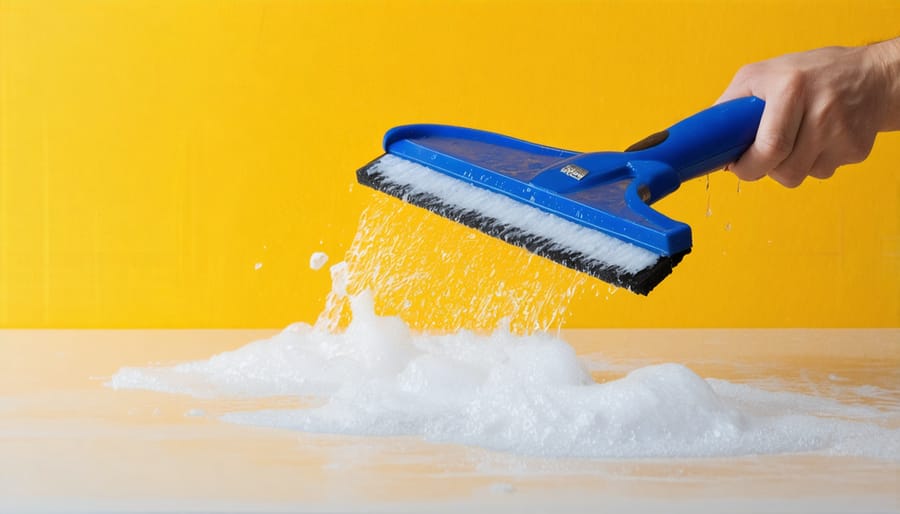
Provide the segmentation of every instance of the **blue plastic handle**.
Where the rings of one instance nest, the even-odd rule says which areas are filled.
[[[677,172],[682,182],[721,168],[737,160],[754,142],[765,104],[762,99],[752,96],[735,99],[719,104],[693,115],[677,123],[668,129],[668,137],[660,144],[631,154],[630,159],[664,162]]]
[[[631,207],[642,210],[639,201],[654,202],[675,191],[683,182],[723,167],[739,158],[754,142],[765,104],[763,100],[750,96],[736,99],[716,105],[682,120],[664,131],[652,135],[637,143],[625,152],[600,152],[576,154],[566,160],[553,163],[532,179],[532,184],[545,190],[570,195],[627,177],[633,179],[633,185],[645,193],[629,197]],[[583,170],[582,177],[573,178],[565,172],[569,164]]]

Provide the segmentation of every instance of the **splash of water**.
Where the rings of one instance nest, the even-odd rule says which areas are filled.
[[[341,294],[357,295],[363,291],[372,291],[378,313],[399,316],[415,330],[452,331],[461,329],[490,330],[505,324],[514,333],[524,334],[561,328],[569,315],[568,305],[595,284],[583,275],[525,251],[385,195],[376,195],[361,216],[356,235],[345,257],[346,267],[337,271],[345,276],[336,278],[345,290],[330,293],[318,324],[334,331],[347,325],[349,318],[348,300]]]

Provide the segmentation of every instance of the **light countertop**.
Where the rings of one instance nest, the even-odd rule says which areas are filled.
[[[456,445],[428,443],[412,437],[380,438],[306,434],[294,431],[227,424],[217,418],[222,413],[265,405],[267,399],[204,399],[146,391],[117,391],[103,385],[120,367],[168,364],[204,358],[274,334],[275,330],[4,330],[0,338],[0,510],[109,511],[453,511],[476,507],[494,511],[657,511],[900,512],[900,464],[894,460],[802,454],[703,459],[647,459],[617,460],[533,458]],[[653,363],[680,362],[702,376],[825,398],[851,405],[867,405],[883,410],[892,429],[900,426],[900,330],[762,330],[723,329],[719,330],[564,330],[561,335],[588,361],[600,357],[609,365],[591,371],[597,381],[615,379],[633,369]]]

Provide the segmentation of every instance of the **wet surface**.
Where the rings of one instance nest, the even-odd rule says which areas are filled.
[[[0,510],[109,511],[452,511],[475,507],[496,511],[567,511],[750,512],[900,512],[900,463],[893,459],[815,453],[702,459],[593,459],[529,457],[457,445],[429,443],[413,437],[366,437],[307,434],[295,431],[228,424],[217,419],[223,414],[243,410],[302,407],[304,400],[291,397],[204,399],[146,391],[115,391],[104,385],[121,366],[165,365],[201,359],[271,335],[276,331],[191,330],[183,331],[0,331]],[[717,380],[785,394],[801,394],[821,399],[821,412],[872,418],[883,428],[900,428],[900,330],[575,330],[561,333],[583,358],[596,381],[609,381],[641,366],[679,361],[716,386]]]

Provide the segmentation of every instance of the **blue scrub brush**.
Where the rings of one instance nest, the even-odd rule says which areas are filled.
[[[648,206],[677,189],[682,182],[709,173],[737,160],[754,141],[765,103],[757,97],[746,97],[716,105],[642,140],[622,152],[581,153],[538,145],[490,132],[443,125],[405,125],[389,130],[384,139],[385,154],[357,171],[359,182],[599,279],[644,295],[658,285],[692,248],[691,227],[666,217]]]

